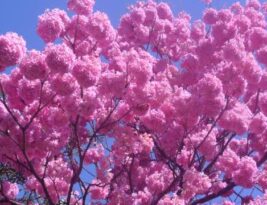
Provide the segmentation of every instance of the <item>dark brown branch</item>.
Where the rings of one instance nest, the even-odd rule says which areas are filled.
[[[190,205],[195,205],[202,204],[206,202],[210,201],[224,194],[225,194],[231,190],[236,186],[236,184],[232,182],[230,182],[226,187],[220,190],[220,191],[216,193],[210,194],[202,198],[196,200],[191,203]]]

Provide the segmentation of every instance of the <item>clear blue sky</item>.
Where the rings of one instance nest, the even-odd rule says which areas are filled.
[[[67,0],[0,0],[0,34],[7,33],[5,32],[12,31],[17,32],[25,38],[27,42],[27,47],[30,49],[43,49],[43,44],[42,40],[38,37],[35,31],[38,19],[38,15],[42,14],[46,8],[56,8],[66,9],[66,4]],[[114,26],[118,25],[119,20],[121,15],[127,11],[127,6],[135,2],[135,0],[96,0],[95,10],[105,11],[109,16]],[[204,4],[199,0],[165,0],[165,2],[168,2],[176,13],[181,10],[185,10],[192,15],[193,19],[201,18],[201,14],[204,7]],[[214,0],[214,6],[220,8],[225,7],[235,1],[233,0]],[[241,0],[242,3],[246,0]]]

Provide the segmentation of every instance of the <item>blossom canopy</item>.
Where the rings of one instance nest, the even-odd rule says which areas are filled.
[[[267,204],[267,32],[267,3],[262,3],[257,0],[249,0],[244,4],[237,2],[226,8],[220,9],[213,8],[210,0],[202,1],[206,6],[201,19],[192,20],[189,14],[183,11],[175,14],[167,3],[150,0],[137,2],[129,7],[128,12],[121,17],[118,27],[114,27],[106,13],[94,10],[95,0],[69,0],[67,4],[69,12],[58,9],[47,10],[39,16],[36,31],[45,45],[43,50],[28,50],[22,36],[12,32],[0,35],[0,204],[98,205],[102,204],[113,205],[189,205],[212,204],[232,205],[236,204],[261,205]]]

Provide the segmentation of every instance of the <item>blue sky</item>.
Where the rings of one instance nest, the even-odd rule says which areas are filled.
[[[42,41],[37,35],[35,30],[37,25],[38,15],[42,14],[46,8],[57,8],[66,9],[67,0],[1,0],[0,3],[0,35],[9,31],[17,32],[25,38],[27,42],[27,47],[30,49],[42,49],[44,45]],[[127,6],[137,1],[134,0],[96,0],[95,10],[105,11],[109,16],[114,26],[118,25],[119,20],[121,15],[127,11]],[[201,14],[205,5],[199,0],[164,0],[169,3],[173,9],[174,13],[176,13],[181,10],[185,10],[192,15],[193,19],[201,18]],[[234,0],[214,0],[214,6],[218,8],[222,8],[227,6],[234,2]],[[246,0],[241,0],[242,3]]]

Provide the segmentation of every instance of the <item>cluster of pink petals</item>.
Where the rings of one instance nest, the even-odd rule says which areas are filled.
[[[16,183],[11,183],[6,181],[0,186],[2,186],[3,194],[7,197],[13,199],[18,195],[19,191],[19,189]]]
[[[96,82],[98,80],[101,69],[101,65],[99,61],[99,59],[89,58],[91,57],[86,57],[82,60],[79,60],[74,64],[72,68],[72,72],[73,76],[77,79],[78,83],[83,87],[88,87],[94,85]]]
[[[46,57],[46,62],[51,71],[55,73],[63,73],[68,72],[75,58],[75,56],[72,50],[64,44],[57,45],[51,44],[49,44],[46,49],[45,51]]]
[[[202,194],[208,189],[211,187],[211,183],[209,177],[207,176],[203,173],[198,172],[195,170],[187,170],[184,176],[184,178],[186,182],[183,189],[182,194],[183,194],[185,199],[191,198],[192,196],[193,195],[198,194]]]
[[[69,0],[68,3],[68,8],[78,14],[83,15],[87,15],[91,13],[92,13],[93,7],[95,3],[95,0]]]
[[[1,71],[5,69],[7,67],[16,65],[26,52],[26,43],[23,38],[19,36],[15,33],[9,32],[4,35],[0,35],[0,67]]]
[[[54,10],[46,10],[45,13],[39,16],[39,19],[37,27],[37,32],[39,35],[46,43],[55,41],[58,38],[63,35],[70,20],[69,19],[65,11],[57,9],[52,9]]]
[[[21,71],[26,78],[30,80],[40,79],[44,79],[46,77],[48,70],[45,60],[45,55],[38,51],[34,50],[32,50],[27,53],[21,61],[19,65]]]

